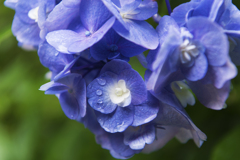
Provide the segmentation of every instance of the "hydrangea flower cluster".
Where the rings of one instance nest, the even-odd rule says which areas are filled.
[[[82,123],[95,134],[97,142],[104,148],[109,150],[113,157],[121,159],[129,158],[140,152],[149,153],[162,147],[175,136],[182,144],[192,138],[199,148],[206,139],[206,135],[196,127],[184,109],[188,105],[195,105],[194,95],[206,107],[216,110],[220,110],[226,106],[225,102],[230,92],[230,82],[237,74],[236,65],[240,65],[240,12],[230,0],[195,0],[179,5],[171,12],[170,3],[166,0],[169,14],[162,17],[158,15],[158,3],[153,0],[6,0],[4,4],[16,11],[12,26],[12,30],[18,41],[20,46],[26,49],[36,49],[41,63],[51,71],[51,81],[41,86],[40,90],[45,91],[45,94],[53,94],[58,98],[63,111],[68,118]],[[131,66],[128,62],[135,55],[146,69],[144,80]],[[155,30],[146,20],[152,17],[158,25]],[[147,57],[142,53],[150,49]]]

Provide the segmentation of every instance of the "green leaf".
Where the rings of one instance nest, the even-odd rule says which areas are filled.
[[[238,126],[235,128],[226,135],[219,143],[215,148],[212,155],[211,160],[224,160],[228,159],[233,160],[239,160],[239,155],[240,155],[239,151],[240,133],[240,126]]]

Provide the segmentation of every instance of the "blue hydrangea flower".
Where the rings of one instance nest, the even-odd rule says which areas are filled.
[[[199,81],[203,85],[210,84],[218,90],[220,91],[216,97],[222,97],[224,100],[230,91],[222,93],[221,88],[228,84],[226,83],[237,75],[237,70],[231,61],[228,54],[229,48],[227,38],[222,29],[218,25],[204,17],[194,17],[188,20],[185,27],[179,28],[175,21],[171,17],[165,16],[160,21],[158,28],[160,40],[160,45],[157,50],[150,52],[148,57],[149,65],[149,69],[153,71],[148,82],[148,87],[153,89],[157,93],[161,92],[161,90],[172,82],[186,79],[190,83],[192,88],[193,83]],[[219,101],[218,98],[215,98],[218,102],[208,104],[207,107],[215,109],[221,109],[224,105],[216,105]],[[197,88],[202,89],[206,87],[200,88],[195,84]],[[198,97],[203,95],[195,95]]]
[[[48,13],[54,8],[55,4],[55,0],[46,1],[44,0],[40,1],[40,0],[19,0],[15,2],[7,1],[5,1],[5,5],[6,5],[14,9],[15,9],[16,13],[14,17],[13,23],[12,26],[12,31],[14,35],[20,43],[20,44],[24,45],[37,47],[41,41],[40,35],[40,29],[45,21],[47,14]]]
[[[199,148],[206,139],[206,135],[197,128],[193,123],[186,113],[183,108],[180,104],[176,99],[172,99],[173,106],[161,103],[154,104],[159,108],[158,116],[151,121],[142,125],[136,126],[130,126],[122,133],[107,133],[106,131],[97,133],[96,136],[97,143],[101,144],[103,148],[110,150],[110,153],[116,158],[129,158],[135,154],[141,151],[147,153],[151,152],[160,148],[164,146],[168,141],[174,137],[176,137],[180,142],[184,143],[190,139],[193,139]],[[92,117],[91,119],[96,120],[96,117]],[[154,101],[159,101],[155,99]]]
[[[63,111],[68,118],[76,120],[80,119],[80,118],[85,116],[86,112],[86,86],[85,81],[80,74],[71,73],[60,78],[58,80],[47,83],[40,87],[40,90],[45,91],[45,94],[53,94],[57,96],[61,105]]]
[[[110,29],[102,39],[97,43],[90,48],[90,52],[92,57],[97,60],[114,59],[120,59],[124,60],[129,61],[130,57],[132,57],[140,54],[144,52],[146,49],[127,40],[118,35],[113,29]]]
[[[101,0],[112,13],[116,18],[117,19],[114,25],[113,24],[113,29],[121,36],[130,41],[136,44],[149,49],[156,49],[157,45],[158,45],[157,34],[153,27],[151,25],[144,21],[145,20],[151,17],[158,12],[158,7],[157,2],[150,0],[132,0],[128,1],[124,0]]]
[[[59,51],[63,53],[77,53],[81,52],[90,47],[101,39],[104,35],[112,26],[116,19],[112,15],[100,0],[86,0],[78,1],[80,0],[69,1],[65,0],[60,3],[58,8],[55,9],[47,21],[51,21],[55,23],[48,23],[44,26],[50,26],[50,30],[56,30],[47,34],[46,39],[49,44],[53,46]],[[63,29],[61,28],[67,25],[67,29]],[[67,19],[66,25],[65,23],[65,19]],[[61,15],[61,18],[58,16]]]
[[[94,80],[88,85],[87,89],[87,93],[88,101],[91,107],[96,110],[96,114],[98,121],[103,128],[108,132],[114,133],[115,132],[123,132],[128,126],[133,125],[138,125],[146,123],[155,117],[157,113],[157,108],[151,106],[147,100],[147,92],[145,84],[143,80],[139,74],[131,68],[129,64],[123,61],[119,60],[113,60],[107,63],[102,69],[99,77]]]
[[[190,18],[198,16],[202,16],[207,17],[211,20],[217,23],[223,28],[225,33],[228,35],[229,39],[232,43],[230,51],[230,55],[233,61],[236,65],[240,65],[240,58],[239,60],[240,53],[238,47],[239,49],[240,23],[240,12],[238,8],[233,4],[231,0],[200,0],[198,1],[194,0],[190,1],[190,2],[182,4],[174,9],[173,13],[171,15],[176,21],[180,26],[184,26]]]

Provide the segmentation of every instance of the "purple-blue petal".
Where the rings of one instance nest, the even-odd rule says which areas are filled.
[[[127,128],[124,132],[124,144],[129,145],[130,148],[135,150],[139,150],[144,148],[145,144],[150,144],[154,141],[156,137],[155,136],[155,128],[153,124],[145,124],[147,125],[136,127],[131,127],[131,126]]]
[[[97,31],[93,33],[89,36],[88,37],[86,36],[80,37],[82,38],[74,41],[71,41],[73,42],[69,45],[68,50],[69,52],[74,53],[80,52],[90,47],[102,39],[102,38],[112,26],[113,25],[115,21],[115,17],[111,17],[108,21],[101,26]],[[85,34],[86,32],[82,33],[80,34]]]
[[[132,126],[139,126],[143,124],[147,123],[153,120],[157,116],[159,108],[159,102],[156,98],[151,95],[151,93],[148,93],[148,100],[145,102],[139,105],[136,105],[135,107],[134,120]]]
[[[122,132],[129,126],[132,124],[133,120],[134,109],[133,106],[129,106],[125,107],[117,107],[115,111],[109,114],[105,114],[95,111],[97,119],[101,126],[104,130],[111,133]]]
[[[146,100],[147,100],[147,91],[145,83],[142,78],[137,71],[133,70],[134,69],[131,69],[127,70],[123,70],[119,76],[118,78],[119,80],[122,79],[126,82],[126,87],[130,90],[131,96],[131,102],[133,105],[137,105],[140,104]]]
[[[65,0],[64,0],[58,4],[48,16],[48,17],[44,25],[45,34],[47,33],[55,30],[66,29],[72,20],[79,15],[79,8],[80,1],[78,0],[74,3],[73,1]]]
[[[206,75],[208,68],[208,62],[206,57],[203,52],[198,55],[199,56],[195,58],[193,66],[189,67],[182,66],[181,69],[182,72],[186,78],[187,79],[191,81],[196,81],[201,79]]]
[[[138,12],[138,13],[130,15],[132,19],[137,20],[146,20],[151,17],[155,14],[156,14],[158,10],[158,6],[157,2],[150,0],[145,0],[134,10]]]
[[[111,72],[106,72],[102,74],[97,78],[95,79],[88,85],[87,90],[88,103],[93,109],[102,113],[107,114],[111,113],[116,109],[117,105],[117,104],[112,103],[112,102],[109,95],[109,88],[116,83],[117,83],[117,75]]]
[[[101,1],[102,0],[82,0],[80,6],[80,13],[81,20],[83,25],[88,31],[93,32],[97,31],[112,15]]]
[[[118,22],[120,26],[126,29],[129,29],[129,27],[127,23],[125,23],[125,22],[120,14],[119,10],[116,8],[111,0],[102,0],[102,1],[104,4],[113,15],[117,18],[116,22]]]
[[[171,17],[174,18],[174,19],[179,26],[183,26],[187,23],[189,15],[193,9],[197,7],[199,3],[193,2],[186,2],[188,3],[184,3],[176,7],[171,14]]]
[[[215,67],[210,65],[208,71],[206,75],[202,81],[203,83],[207,84],[211,84],[215,86],[215,87],[219,89],[222,88],[225,83],[230,80],[234,78],[237,74],[237,70],[236,66],[232,63],[230,59],[228,57],[226,64],[225,64],[222,66]]]
[[[156,30],[148,23],[144,21],[130,20],[125,20],[125,22],[129,25],[129,29],[127,30],[124,28],[122,26],[117,20],[113,26],[113,29],[121,36],[130,41],[136,44],[149,49],[156,49],[158,45],[158,36]]]
[[[225,102],[229,94],[230,90],[230,81],[227,81],[223,86],[223,87],[219,89],[214,86],[211,84],[204,84],[200,82],[202,81],[199,81],[195,82],[188,82],[188,84],[198,99],[205,107],[210,108],[216,110],[220,110],[225,107]]]
[[[101,74],[107,71],[112,72],[118,75],[124,70],[127,69],[131,69],[131,65],[128,63],[124,61],[120,60],[113,60],[109,62],[102,68],[102,69],[100,73]]]
[[[25,44],[34,46],[38,46],[41,41],[41,40],[39,36],[40,30],[37,23],[29,24],[22,21],[21,21],[17,15],[15,15],[13,21],[12,27],[12,31],[14,35],[15,37],[16,35],[17,40],[22,43]]]
[[[57,50],[60,52],[65,53],[71,54],[70,53],[68,50],[69,46],[73,44],[74,42],[83,40],[85,38],[83,37],[82,37],[77,33],[70,30],[56,30],[58,31],[54,31],[47,34],[46,38],[47,42],[51,45]]]
[[[142,151],[140,150],[134,150],[129,147],[129,146],[124,144],[124,137],[123,133],[117,133],[113,134],[109,134],[109,138],[111,143],[112,148],[114,151],[114,152],[118,154],[118,156],[124,157],[126,159],[132,157],[134,154],[139,153]]]
[[[217,24],[211,21],[206,17],[202,17],[198,16],[200,17],[193,17],[188,20],[187,24],[186,24],[189,31],[190,32],[193,34],[195,40],[196,39],[201,40],[202,37],[206,34],[212,31],[213,32],[219,32],[219,34],[221,34],[223,33],[223,29]]]
[[[226,63],[227,59],[228,59],[229,49],[229,43],[226,35],[221,32],[210,32],[206,34],[201,38],[201,41],[203,45],[204,45],[206,49],[206,53],[205,53],[208,60],[209,65],[216,66],[220,66]]]

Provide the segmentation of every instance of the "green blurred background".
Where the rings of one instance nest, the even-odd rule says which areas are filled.
[[[48,70],[41,65],[36,52],[25,51],[17,46],[17,42],[11,31],[11,25],[14,14],[14,11],[3,6],[4,0],[0,0],[0,98],[0,160],[109,160],[113,159],[107,150],[102,149],[100,145],[96,144],[94,135],[81,124],[75,121],[69,120],[63,113],[56,97],[52,95],[44,95],[44,92],[38,90],[41,85],[48,81],[43,77]],[[139,154],[134,156],[131,160],[155,160],[159,159],[164,160],[228,160],[226,159],[236,160],[240,160],[240,82],[239,84],[240,77],[238,76],[233,81],[233,88],[227,102],[228,108],[220,111],[213,111],[202,106],[199,102],[194,106],[188,106],[186,109],[193,121],[208,137],[208,139],[199,150],[191,140],[185,144],[180,143],[175,139],[171,140],[165,147],[160,150],[150,154]],[[143,75],[144,71],[140,66],[136,59],[131,60],[131,65]],[[159,11],[160,15],[168,14],[163,0],[159,2]],[[187,0],[171,0],[172,9]],[[240,8],[240,0],[233,0],[233,3]]]

